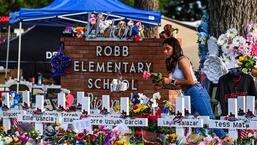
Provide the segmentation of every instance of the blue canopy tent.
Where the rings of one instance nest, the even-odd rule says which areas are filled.
[[[10,23],[12,24],[21,21],[27,23],[42,25],[46,25],[65,26],[67,25],[67,20],[69,21],[85,23],[87,24],[88,17],[83,16],[84,14],[93,13],[102,13],[111,16],[124,19],[128,19],[137,20],[147,24],[155,25],[159,25],[161,20],[161,15],[160,11],[147,11],[134,8],[126,5],[118,0],[55,0],[51,5],[41,8],[37,9],[21,8],[19,12],[10,13]]]
[[[19,27],[21,31],[22,27],[22,23],[38,25],[57,26],[66,26],[70,24],[77,25],[86,24],[89,32],[90,24],[88,21],[92,13],[96,13],[106,15],[106,19],[110,18],[114,21],[125,20],[133,20],[140,21],[143,23],[151,25],[160,25],[161,19],[161,15],[160,11],[150,11],[142,10],[130,7],[123,3],[119,0],[56,0],[48,6],[41,8],[36,9],[26,8],[22,8],[17,12],[10,13],[10,24],[13,24],[19,22]],[[19,83],[20,65],[21,41],[21,35],[19,35],[18,64],[17,79]],[[9,48],[7,44],[7,53],[9,52]],[[19,88],[17,82],[17,90]],[[8,58],[6,60],[8,63]],[[99,17],[96,18],[99,19]]]

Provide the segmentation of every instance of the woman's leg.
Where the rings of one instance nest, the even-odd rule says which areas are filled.
[[[199,84],[197,84],[193,86],[186,91],[185,90],[185,95],[191,96],[191,104],[192,108],[202,116],[210,116],[211,119],[214,119],[214,115],[212,110],[210,101],[210,97],[206,90]],[[221,129],[215,129],[213,130],[216,134],[216,135],[222,138],[226,136],[226,133]]]

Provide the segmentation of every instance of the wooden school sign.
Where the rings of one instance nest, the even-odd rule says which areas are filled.
[[[84,91],[86,96],[91,96],[92,103],[97,96],[98,98],[104,95],[110,95],[112,100],[124,96],[130,97],[132,93],[143,93],[151,98],[154,92],[154,87],[150,80],[144,80],[142,76],[145,69],[151,72],[160,72],[166,75],[165,61],[165,57],[162,46],[162,39],[147,39],[140,42],[120,41],[85,41],[84,39],[70,38],[63,38],[65,55],[69,56],[72,60],[72,65],[67,75],[61,78],[61,86],[68,89],[74,94],[78,91]],[[120,77],[128,84],[128,90],[124,92],[110,92],[110,85],[113,79],[116,79]],[[161,90],[162,99],[168,99],[168,90]]]

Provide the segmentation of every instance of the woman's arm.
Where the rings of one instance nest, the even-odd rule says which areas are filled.
[[[185,78],[185,80],[175,80],[175,85],[179,85],[184,86],[193,85],[195,83],[192,77],[190,69],[190,64],[189,60],[185,57],[184,57],[180,59],[179,60],[178,65],[179,63],[179,69],[182,71]],[[171,83],[172,77],[172,76],[170,77],[164,77],[164,84],[168,85],[169,84]]]

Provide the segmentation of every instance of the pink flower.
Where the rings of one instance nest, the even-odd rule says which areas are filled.
[[[251,32],[249,32],[246,37],[247,42],[253,42],[253,33]]]
[[[169,145],[176,145],[176,143],[169,143]]]
[[[143,73],[143,77],[146,81],[147,80],[151,77],[151,73],[147,71],[144,71]]]
[[[252,43],[250,46],[251,50],[251,54],[256,56],[257,54],[257,47],[256,43]]]
[[[222,142],[220,138],[218,137],[214,137],[214,144],[217,145],[222,145]]]

